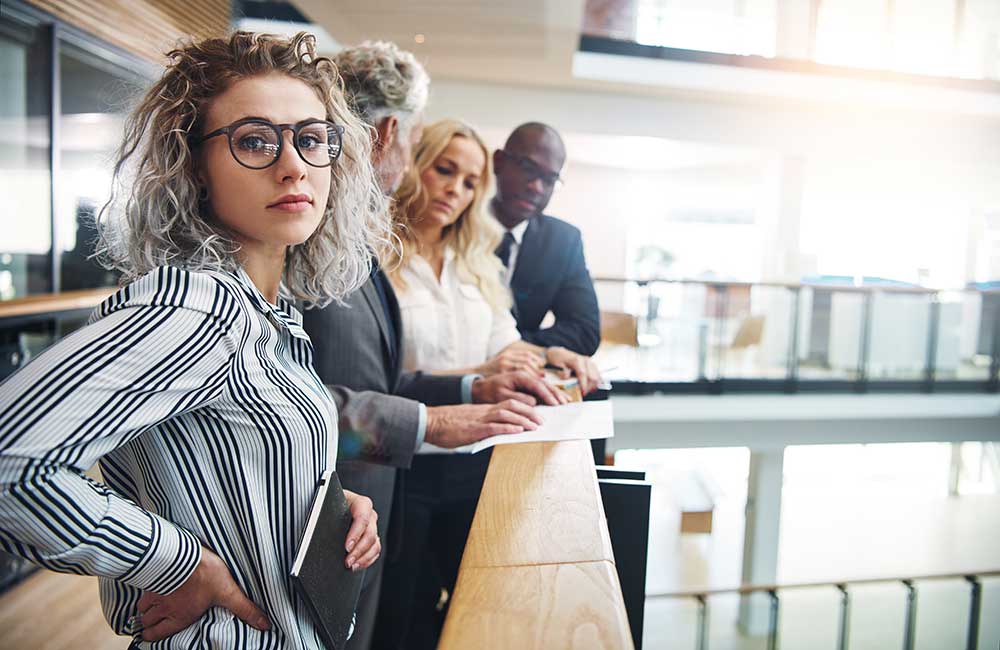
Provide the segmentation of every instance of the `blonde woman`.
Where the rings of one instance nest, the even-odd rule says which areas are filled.
[[[444,120],[427,128],[414,152],[416,164],[405,177],[395,197],[394,225],[403,245],[398,254],[391,254],[386,266],[401,303],[406,349],[403,367],[450,374],[475,373],[489,375],[510,370],[537,370],[547,364],[579,377],[584,394],[595,389],[599,374],[590,359],[561,347],[542,347],[522,341],[509,311],[512,303],[509,291],[500,280],[504,268],[493,252],[501,239],[501,229],[486,212],[492,181],[491,159],[484,143],[474,130],[458,121]]]
[[[340,299],[368,278],[371,246],[387,241],[390,226],[371,165],[368,131],[345,105],[333,63],[315,55],[313,39],[303,33],[291,39],[239,32],[226,39],[209,39],[171,52],[171,63],[128,120],[116,172],[117,192],[102,214],[105,258],[128,283],[99,307],[87,326],[54,345],[0,387],[0,547],[54,570],[99,576],[104,614],[117,633],[133,635],[135,648],[252,648],[301,649],[322,647],[314,627],[289,590],[288,573],[320,473],[336,461],[338,423],[333,402],[311,366],[311,345],[291,300],[321,304]],[[348,568],[368,567],[380,554],[375,512],[366,496],[347,494],[354,520],[345,543]],[[81,474],[100,459],[104,485]]]
[[[485,212],[492,176],[488,149],[474,130],[458,121],[445,120],[426,127],[415,151],[415,159],[395,196],[394,223],[402,244],[402,255],[385,263],[399,301],[403,330],[404,368],[436,372],[489,374],[509,369],[539,369],[547,363],[576,372],[586,393],[593,389],[598,377],[591,361],[564,348],[542,348],[522,341],[510,312],[511,298],[501,281],[502,265],[493,252],[500,240],[499,225]],[[441,588],[451,592],[490,455],[453,453],[424,443],[406,476],[402,554],[399,562],[387,564],[379,612],[375,647],[434,647],[442,614],[435,610]]]

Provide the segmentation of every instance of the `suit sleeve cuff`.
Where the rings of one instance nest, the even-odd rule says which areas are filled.
[[[461,395],[462,403],[469,404],[473,402],[472,391],[472,385],[476,379],[482,378],[482,375],[478,374],[467,374],[462,377],[461,386]]]
[[[415,449],[419,449],[423,443],[425,438],[427,423],[427,408],[425,404],[419,402],[418,428],[417,428]]]

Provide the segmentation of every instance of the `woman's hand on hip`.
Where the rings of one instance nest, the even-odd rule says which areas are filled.
[[[197,620],[211,607],[222,607],[247,624],[259,630],[269,630],[269,623],[262,610],[247,597],[233,579],[228,569],[219,556],[203,547],[201,559],[195,570],[182,585],[168,595],[161,595],[150,592],[145,592],[138,602],[138,615],[135,620],[136,626],[141,627],[143,640],[152,642],[166,638],[189,626]]]
[[[378,558],[381,552],[381,545],[377,529],[377,514],[373,507],[373,503],[370,498],[344,489],[345,496],[353,519],[352,525],[348,532],[345,547],[348,553],[345,563],[348,569],[355,570],[366,568],[372,565]]]

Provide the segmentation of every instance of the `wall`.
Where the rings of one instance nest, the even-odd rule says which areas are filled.
[[[862,243],[867,260],[900,254],[898,267],[914,282],[917,268],[931,267],[930,283],[953,287],[965,282],[967,220],[995,213],[1000,205],[1000,119],[896,109],[678,95],[672,97],[434,79],[428,118],[457,116],[494,135],[491,144],[499,145],[511,128],[527,120],[547,121],[568,135],[651,136],[688,146],[710,145],[753,152],[741,171],[716,167],[717,203],[725,203],[728,187],[738,187],[755,166],[759,169],[761,196],[741,199],[761,229],[763,251],[755,274],[742,279],[794,280],[814,272],[853,273],[859,269],[817,255],[816,246],[824,237],[819,221],[828,230],[844,223],[843,237]],[[700,199],[691,187],[704,182],[705,169],[638,171],[576,162],[571,142],[566,186],[553,197],[552,210],[584,229],[589,262],[595,275],[625,274],[625,233],[637,219],[657,214],[684,192]],[[775,172],[789,166],[782,161],[795,161],[800,173],[791,176]],[[956,235],[942,239],[933,233],[944,228]],[[840,257],[852,261],[849,246]],[[990,267],[990,260],[980,260],[977,267]],[[941,221],[932,227],[926,223],[935,217]]]

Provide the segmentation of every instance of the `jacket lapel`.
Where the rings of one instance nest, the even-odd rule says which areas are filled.
[[[374,285],[374,279],[370,278],[362,287],[360,290],[369,307],[376,317],[384,349],[383,351],[385,356],[391,363],[395,362],[391,354],[392,347],[389,338],[389,332],[385,317],[385,311],[378,296],[377,291]]]

